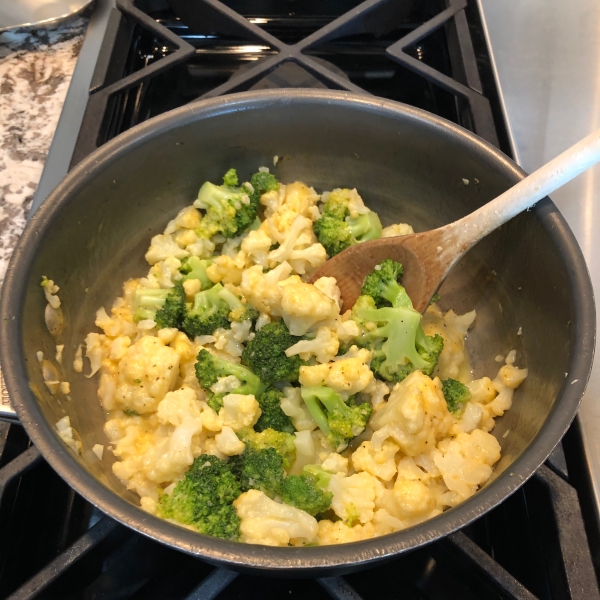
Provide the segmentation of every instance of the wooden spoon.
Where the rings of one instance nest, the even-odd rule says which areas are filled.
[[[341,292],[344,309],[351,308],[359,295],[364,278],[383,260],[390,258],[403,264],[404,272],[402,282],[417,311],[424,312],[433,296],[452,268],[469,249],[488,234],[595,164],[600,160],[600,130],[597,130],[487,204],[466,217],[437,229],[415,234],[379,239],[354,245],[324,263],[311,278],[311,283],[322,276],[335,277]]]

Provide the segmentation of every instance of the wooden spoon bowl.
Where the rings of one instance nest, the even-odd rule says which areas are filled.
[[[378,239],[352,246],[334,257],[321,266],[313,276],[311,283],[321,277],[335,277],[339,286],[344,309],[351,308],[359,295],[365,278],[377,264],[388,258],[401,262],[405,270],[402,282],[417,311],[424,312],[433,296],[457,261],[475,244],[497,228],[595,164],[600,160],[600,130],[597,130],[493,200],[471,214],[455,222],[434,230],[410,235]]]

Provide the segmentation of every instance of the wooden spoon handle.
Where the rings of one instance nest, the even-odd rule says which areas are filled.
[[[471,214],[443,228],[445,230],[444,241],[448,242],[460,240],[461,251],[465,252],[481,239],[500,226],[524,210],[531,207],[540,200],[598,162],[600,161],[600,128],[573,146],[496,198]]]

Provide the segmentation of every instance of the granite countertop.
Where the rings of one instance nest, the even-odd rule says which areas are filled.
[[[38,30],[17,29],[0,35],[0,283],[1,287],[12,252],[25,225],[35,190],[39,182],[82,43],[87,23],[87,18],[78,18],[58,27]],[[6,409],[12,414],[6,389],[0,372],[0,417]]]
[[[24,227],[31,204],[57,124],[84,35],[87,19],[78,18],[57,28],[36,30],[18,29],[0,34],[0,287],[3,281],[12,252]]]

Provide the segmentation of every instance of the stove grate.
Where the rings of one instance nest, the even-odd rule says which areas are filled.
[[[367,0],[293,43],[282,42],[291,24],[287,20],[244,16],[218,0],[169,0],[175,16],[160,23],[135,6],[134,0],[118,0],[119,16],[113,20],[114,32],[106,37],[130,47],[129,60],[117,63],[117,70],[108,68],[112,61],[100,61],[94,74],[88,105],[72,160],[72,166],[109,139],[153,115],[144,109],[144,99],[150,92],[150,83],[160,75],[168,79],[170,72],[174,80],[169,83],[177,87],[204,52],[219,53],[221,68],[225,56],[233,50],[226,43],[237,44],[234,55],[248,49],[247,65],[231,73],[221,82],[219,77],[208,87],[177,101],[177,106],[193,101],[248,90],[285,64],[293,63],[311,75],[316,83],[326,87],[360,93],[370,93],[369,89],[352,81],[358,60],[346,65],[347,73],[331,64],[331,60],[343,60],[343,55],[351,50],[353,40],[373,39],[380,62],[387,57],[391,66],[376,73],[368,70],[360,74],[362,79],[393,78],[397,64],[429,82],[441,91],[451,94],[459,122],[493,144],[499,145],[490,102],[483,92],[465,12],[468,0],[451,0],[432,16],[419,25],[403,22],[401,17],[409,13],[410,0],[399,5],[397,0]],[[428,63],[419,44],[443,28],[447,31],[449,52],[447,73]],[[141,62],[133,60],[133,56],[141,51],[136,41],[142,28],[153,35],[155,50],[144,53]],[[257,23],[277,21],[281,29],[277,37]],[[216,67],[203,64],[208,72]],[[319,58],[319,54],[327,56],[328,62]],[[345,39],[345,48],[339,45]]]

